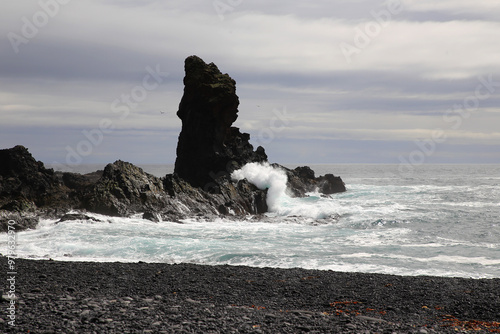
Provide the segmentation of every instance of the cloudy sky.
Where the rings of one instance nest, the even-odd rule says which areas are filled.
[[[251,134],[253,144],[265,147],[271,161],[283,163],[500,163],[500,2],[496,0],[390,0],[318,0],[314,1],[278,0],[134,0],[41,0],[37,1],[3,1],[0,12],[2,43],[0,50],[0,148],[7,148],[19,144],[26,146],[39,161],[69,166],[87,163],[105,163],[120,159],[138,164],[151,163],[173,163],[181,121],[175,116],[183,89],[183,65],[185,57],[196,54],[236,80],[240,100],[239,117],[234,125]]]

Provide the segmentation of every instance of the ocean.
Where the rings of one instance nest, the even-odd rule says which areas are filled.
[[[234,175],[235,178],[248,177],[259,186],[270,187],[268,203],[272,210],[265,219],[221,217],[215,220],[191,219],[187,218],[179,222],[164,221],[157,223],[142,219],[140,214],[129,219],[90,214],[102,221],[71,221],[57,224],[55,220],[41,220],[36,229],[17,233],[17,257],[67,261],[195,263],[213,265],[242,265],[258,267],[300,268],[355,272],[456,277],[489,278],[500,278],[500,165],[422,165],[403,170],[398,165],[338,164],[334,165],[310,165],[317,175],[328,173],[341,176],[347,187],[347,192],[325,197],[312,192],[305,198],[291,198],[286,194],[279,171],[253,166]],[[172,172],[172,165],[143,165],[144,170],[157,176]],[[80,167],[79,172],[90,172],[104,166],[86,165]],[[0,240],[0,249],[7,249],[7,239],[5,235]]]

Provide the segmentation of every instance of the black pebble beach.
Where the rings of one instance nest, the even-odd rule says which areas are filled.
[[[295,269],[254,268],[239,266],[212,266],[189,264],[68,262],[15,259],[16,272],[15,277],[15,327],[8,317],[8,267],[6,258],[0,257],[4,293],[1,302],[0,333],[455,333],[459,332],[486,333],[500,332],[500,279],[474,279],[431,277],[417,277]]]

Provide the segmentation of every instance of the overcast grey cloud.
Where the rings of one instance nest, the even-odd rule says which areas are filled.
[[[425,162],[500,163],[500,131],[498,127],[500,119],[500,4],[495,0],[467,1],[463,0],[315,1],[205,0],[201,1],[101,1],[42,0],[2,3],[0,14],[0,31],[3,37],[0,52],[0,147],[5,148],[20,144],[27,146],[37,158],[47,163],[68,163],[68,147],[76,151],[81,140],[94,141],[91,148],[79,146],[85,152],[78,163],[110,162],[119,159],[140,163],[173,163],[181,124],[175,113],[182,95],[183,61],[192,53],[216,65],[235,79],[240,100],[240,116],[234,125],[250,133],[254,144],[264,144],[271,160],[286,163],[305,163],[368,162],[397,163],[412,158],[412,152],[420,150],[419,143],[433,143],[432,152],[425,152]],[[273,121],[276,111],[286,110],[286,120]],[[102,119],[110,124],[110,129],[102,128]]]

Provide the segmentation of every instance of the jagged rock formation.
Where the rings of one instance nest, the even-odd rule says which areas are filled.
[[[114,216],[127,216],[136,212],[144,212],[146,218],[153,220],[163,219],[176,221],[186,217],[200,215],[216,215],[233,213],[239,215],[250,213],[262,213],[266,211],[265,200],[265,193],[245,181],[235,184],[221,180],[219,194],[210,194],[202,189],[194,187],[173,173],[163,178],[159,178],[145,172],[140,168],[129,163],[117,160],[114,164],[107,164],[101,178],[95,183],[85,195],[83,207],[89,211]]]
[[[292,170],[281,166],[279,166],[285,170],[288,179],[287,183],[287,187],[295,197],[304,197],[309,192],[317,191],[322,194],[327,195],[346,191],[345,185],[341,178],[332,174],[327,174],[316,178],[314,172],[309,166],[298,167]],[[276,166],[280,165],[274,164]]]
[[[65,201],[66,196],[62,190],[62,183],[60,182],[52,169],[46,169],[42,163],[35,160],[25,147],[19,145],[11,149],[6,149],[0,150],[0,208],[9,208],[21,210],[27,209],[31,206],[43,206],[61,201]]]
[[[246,133],[241,133],[237,127],[230,127],[237,118],[239,100],[236,94],[236,82],[227,74],[222,74],[214,63],[207,64],[197,56],[190,56],[185,61],[184,95],[181,100],[177,114],[182,121],[182,129],[179,137],[175,167],[175,173],[194,186],[207,188],[220,176],[231,172],[250,162],[263,162],[268,160],[263,147],[259,147],[255,151],[249,142],[250,136]]]
[[[176,221],[188,217],[209,217],[224,215],[243,216],[249,214],[261,214],[268,210],[266,199],[267,190],[260,190],[246,180],[235,182],[230,179],[230,173],[250,162],[267,162],[266,150],[259,146],[255,151],[249,142],[250,136],[232,125],[237,118],[239,100],[236,94],[235,81],[226,74],[222,74],[213,63],[207,64],[197,56],[186,58],[185,67],[186,73],[184,94],[180,103],[178,114],[182,121],[182,130],[179,137],[175,172],[162,178],[145,173],[141,168],[119,160],[106,166],[104,170],[84,175],[58,172],[45,168],[42,162],[36,161],[24,146],[19,146],[9,149],[0,150],[0,231],[6,231],[9,219],[16,220],[16,229],[31,228],[37,224],[37,217],[63,218],[59,221],[75,219],[85,219],[85,214],[72,214],[64,216],[71,208],[114,216],[129,216],[135,213],[144,213],[143,217],[154,221],[165,220]],[[306,192],[317,191],[327,194],[345,191],[345,186],[341,179],[330,174],[317,178],[309,167],[299,167],[293,170],[274,164],[287,172],[289,190],[296,196],[305,196]]]
[[[131,212],[140,211],[151,208],[160,207],[167,204],[165,198],[161,179],[144,172],[142,169],[130,163],[119,160],[112,164],[108,164],[105,168],[101,178],[95,184],[85,196],[84,203],[87,210],[94,212],[114,216],[125,216]]]
[[[17,230],[35,227],[39,217],[61,218],[60,222],[72,219],[81,219],[86,215],[64,214],[72,209],[83,210],[113,216],[129,216],[138,212],[144,212],[145,217],[152,220],[167,220],[174,221],[193,216],[205,216],[259,214],[267,211],[265,191],[260,190],[245,180],[235,183],[226,178],[220,178],[213,186],[217,186],[217,195],[192,185],[174,173],[161,178],[146,173],[139,167],[119,160],[106,166],[104,170],[84,175],[58,172],[45,168],[42,162],[36,161],[25,147],[17,146],[11,149],[0,150],[0,231],[6,231],[9,219],[15,221]]]
[[[59,210],[62,213],[71,207],[72,202],[68,195],[67,190],[52,169],[46,169],[42,162],[36,161],[24,146],[19,145],[9,149],[4,149],[0,150],[0,231],[7,231],[8,221],[12,219],[17,222],[17,228],[23,229],[35,227],[38,221],[36,217],[39,212],[38,208],[43,207],[49,207],[44,214],[57,214]]]
[[[260,146],[254,152],[253,147],[249,142],[250,135],[246,133],[241,133],[239,129],[231,126],[237,118],[239,100],[236,94],[236,82],[227,74],[222,74],[214,63],[207,64],[200,58],[196,56],[190,56],[185,61],[184,95],[181,100],[177,114],[182,121],[182,129],[179,137],[175,167],[175,173],[195,187],[201,187],[209,192],[216,193],[220,192],[219,179],[226,177],[233,171],[251,162],[267,162],[267,157],[264,148]],[[287,172],[289,187],[296,196],[302,196],[306,193],[317,189],[321,192],[328,194],[345,191],[345,186],[341,179],[330,174],[316,179],[314,173],[309,167],[300,167],[294,170],[275,164]]]

